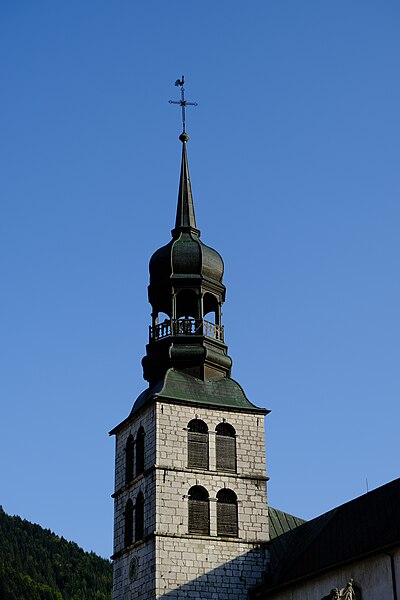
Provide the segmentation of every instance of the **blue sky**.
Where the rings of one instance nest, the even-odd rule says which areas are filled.
[[[253,403],[273,410],[265,421],[270,504],[308,519],[365,492],[398,476],[400,397],[399,169],[400,141],[399,27],[400,7],[395,0],[315,0],[155,2],[89,0],[18,2],[3,0],[0,7],[1,298],[1,467],[0,502],[6,511],[30,519],[106,557],[112,553],[112,507],[114,444],[106,433],[127,415],[136,396],[145,388],[140,363],[145,347],[151,310],[147,302],[148,261],[153,251],[170,239],[176,204],[180,156],[180,114],[167,100],[179,97],[173,81],[185,73],[188,99],[199,103],[188,112],[188,150],[197,219],[204,241],[219,250],[225,259],[227,295],[223,318],[235,376]]]

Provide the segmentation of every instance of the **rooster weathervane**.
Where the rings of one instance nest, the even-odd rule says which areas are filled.
[[[169,100],[169,103],[172,104],[180,105],[182,110],[182,117],[183,133],[186,133],[186,106],[195,106],[199,105],[195,102],[189,102],[185,100],[184,76],[182,74],[182,78],[175,81],[175,86],[180,87],[181,89],[181,99],[177,101]]]

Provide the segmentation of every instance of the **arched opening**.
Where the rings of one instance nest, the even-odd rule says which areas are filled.
[[[124,537],[125,547],[130,546],[133,542],[133,503],[130,498],[126,503],[124,517]]]
[[[144,443],[145,433],[142,425],[137,432],[136,443],[136,477],[144,472]]]
[[[176,300],[176,318],[179,319],[189,319],[189,318],[197,320],[199,319],[199,306],[198,295],[194,290],[190,289],[182,289],[177,293]]]
[[[189,468],[195,468],[208,470],[209,466],[208,437],[208,428],[205,422],[198,419],[191,420],[188,425],[188,459],[187,463]]]
[[[140,491],[137,496],[135,510],[135,541],[143,540],[144,535],[144,497],[141,491]]]
[[[134,475],[134,440],[132,435],[130,434],[128,437],[125,448],[125,483],[128,484],[133,479]]]
[[[216,426],[216,466],[217,470],[232,472],[236,472],[236,433],[234,427],[228,423],[224,422]]]
[[[217,493],[217,535],[229,537],[238,537],[238,521],[237,500],[237,496],[232,490],[224,488]]]
[[[209,498],[207,490],[201,486],[193,486],[188,493],[189,497],[188,504],[188,532],[194,534],[205,535],[209,535],[210,528],[209,507]]]
[[[203,299],[203,305],[204,319],[216,325],[220,325],[220,308],[218,300],[213,294],[209,293],[205,293]]]

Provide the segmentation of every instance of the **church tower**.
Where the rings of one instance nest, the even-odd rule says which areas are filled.
[[[184,130],[179,138],[182,144],[182,156],[176,219],[170,242],[155,252],[150,261],[149,301],[152,308],[149,338],[142,364],[148,388],[138,396],[128,417],[109,433],[116,436],[116,461],[114,503],[114,555],[113,600],[174,600],[192,598],[202,600],[245,600],[249,589],[261,581],[266,565],[265,544],[268,539],[264,431],[264,416],[269,412],[250,403],[239,384],[231,378],[232,361],[228,353],[221,316],[225,293],[223,278],[224,265],[220,255],[201,241],[196,222],[187,155],[188,134]],[[185,105],[183,83],[178,81],[183,94],[180,103],[184,115]]]

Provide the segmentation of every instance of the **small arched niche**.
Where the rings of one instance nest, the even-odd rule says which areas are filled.
[[[135,514],[135,541],[143,540],[144,535],[144,498],[143,494],[140,490],[136,498]]]
[[[133,503],[131,499],[128,499],[125,506],[124,519],[124,539],[125,547],[130,546],[133,542]]]
[[[134,440],[132,434],[130,434],[127,439],[125,450],[125,483],[127,484],[131,482],[134,477]]]
[[[140,475],[144,472],[145,454],[145,450],[144,446],[145,442],[145,434],[144,430],[141,425],[137,433],[136,442],[136,476]]]

